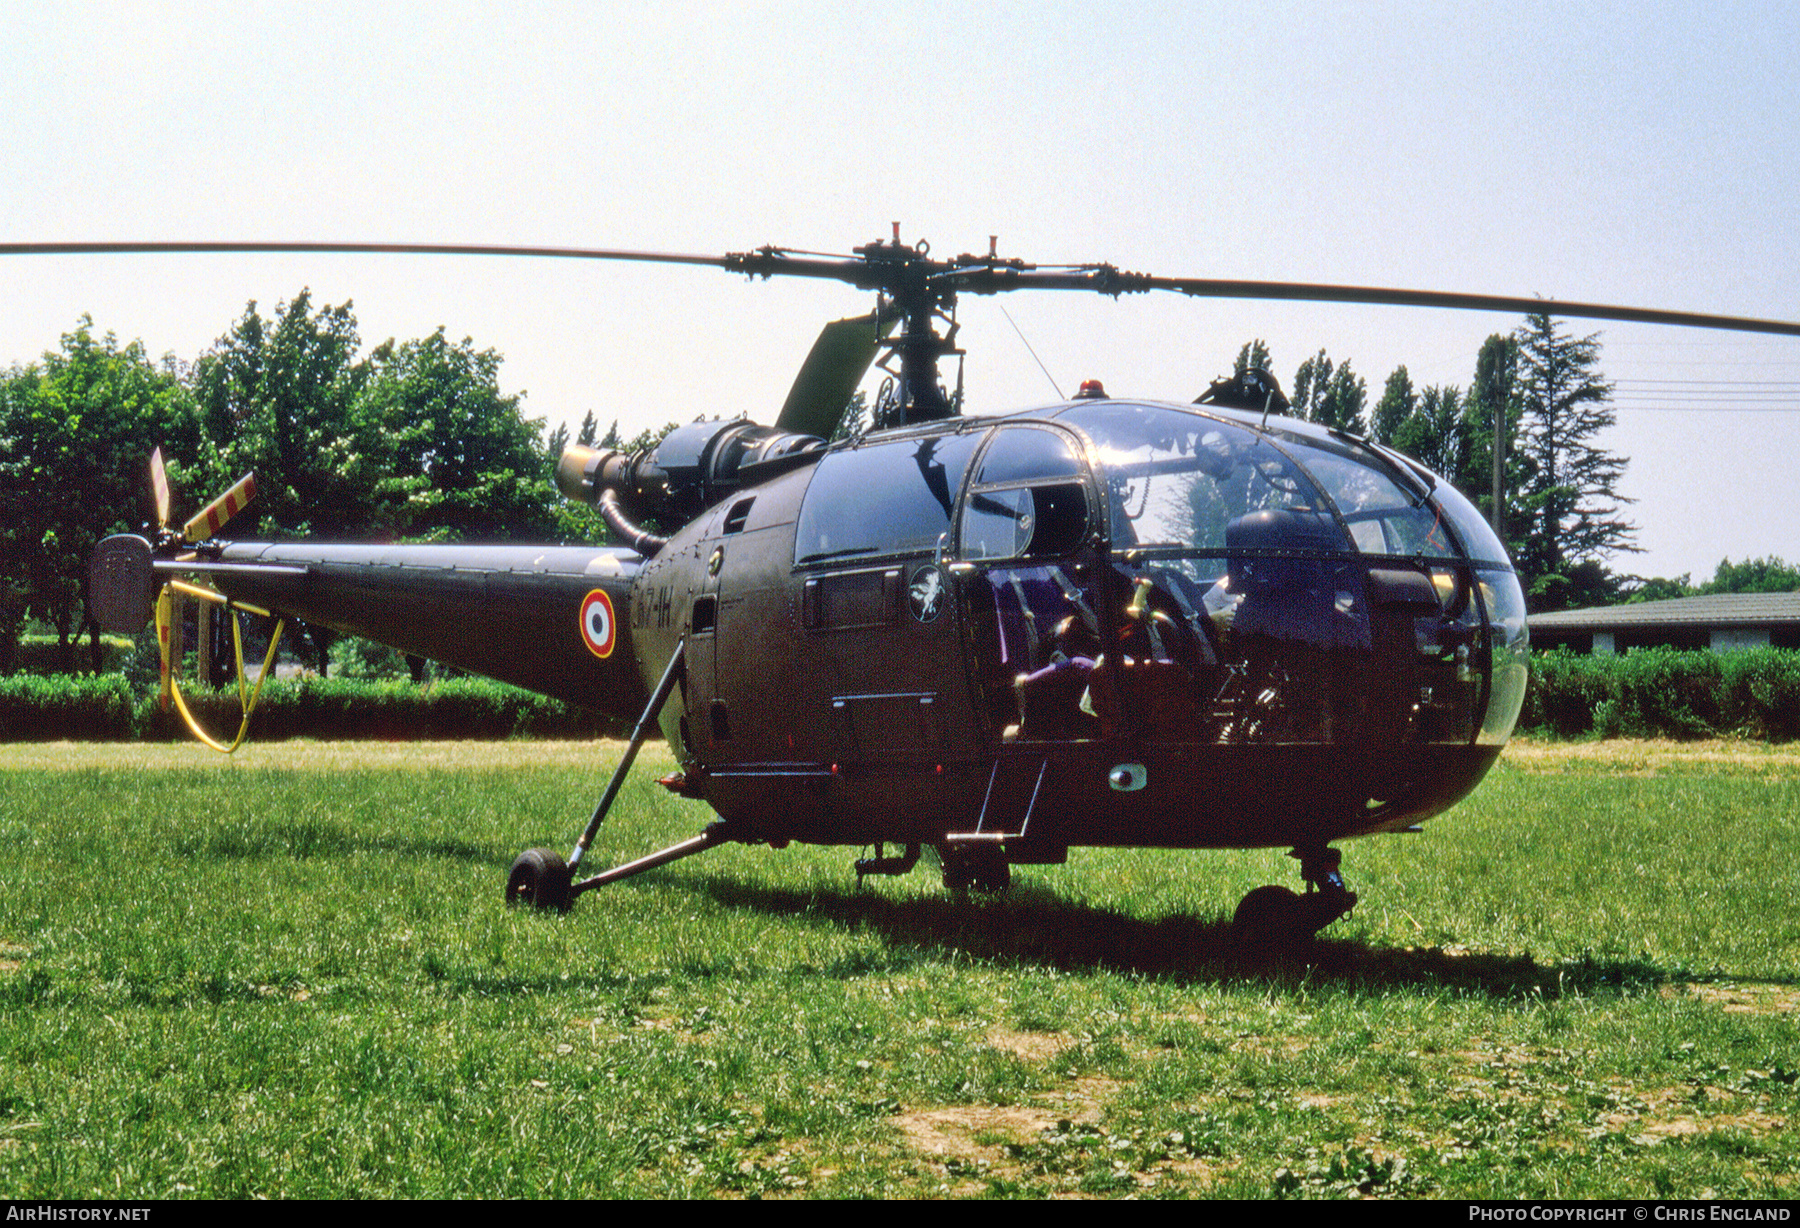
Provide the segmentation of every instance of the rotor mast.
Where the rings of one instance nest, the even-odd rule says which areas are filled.
[[[893,222],[892,238],[854,247],[851,258],[831,257],[768,246],[752,252],[727,255],[723,267],[752,277],[801,276],[840,281],[881,295],[875,321],[901,321],[901,326],[893,336],[881,336],[877,343],[888,352],[877,363],[897,380],[887,420],[877,425],[896,426],[955,417],[959,406],[942,388],[938,359],[962,352],[955,347],[953,314],[958,286],[951,275],[965,262],[977,259],[965,255],[952,262],[931,259],[926,240],[909,246],[900,239],[900,222]],[[948,334],[938,332],[938,319],[951,322]]]
[[[941,279],[942,266],[929,260],[929,244],[922,240],[911,248],[900,241],[900,223],[894,222],[891,242],[878,241],[852,250],[871,266],[884,272],[882,291],[884,298],[901,317],[904,325],[896,339],[885,342],[891,353],[879,361],[883,368],[895,354],[900,362],[894,426],[953,417],[959,408],[943,392],[938,365],[940,356],[957,352],[951,339],[936,332],[936,319],[954,310],[955,290]]]

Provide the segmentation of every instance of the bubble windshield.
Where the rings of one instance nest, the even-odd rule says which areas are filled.
[[[1116,550],[1171,548],[1225,550],[1229,525],[1250,514],[1270,511],[1329,512],[1319,487],[1279,449],[1253,431],[1217,420],[1166,408],[1111,402],[1078,407],[1060,416],[1083,430],[1093,442],[1098,470],[1107,487],[1112,547]],[[1330,523],[1318,548],[1347,552],[1355,548],[1341,529]]]
[[[1506,565],[1507,555],[1472,505],[1448,484],[1356,440],[1293,421],[1272,422],[1266,432],[1173,408],[1107,401],[1075,407],[1058,416],[1088,433],[1107,490],[1114,550],[1184,548],[1191,551],[1225,551],[1231,524],[1253,514],[1277,511],[1307,514],[1310,528],[1300,549],[1412,558],[1469,559]]]

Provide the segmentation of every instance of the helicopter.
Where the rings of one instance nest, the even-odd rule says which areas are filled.
[[[1003,891],[1015,865],[1060,865],[1073,847],[1288,848],[1304,887],[1260,886],[1237,906],[1233,924],[1254,945],[1314,934],[1355,907],[1336,842],[1411,830],[1467,797],[1497,760],[1521,711],[1529,673],[1524,594],[1502,543],[1469,499],[1420,464],[1374,441],[1293,418],[1275,378],[1255,368],[1216,382],[1192,402],[1115,398],[1091,381],[1075,397],[998,416],[966,416],[939,369],[958,349],[957,298],[1028,290],[1271,299],[1522,312],[1800,335],[1800,324],[1591,304],[1363,287],[1157,277],[1099,264],[1041,266],[988,251],[940,259],[893,234],[839,256],[772,247],[718,256],[582,249],[396,244],[222,243],[7,245],[0,252],[372,252],[555,257],[707,266],[751,277],[833,279],[877,296],[872,312],[826,324],[772,424],[696,420],[638,452],[571,446],[556,464],[560,491],[595,506],[622,546],[378,545],[227,541],[219,530],[248,494],[240,485],[182,527],[108,537],[93,554],[90,594],[105,629],[135,633],[156,617],[169,664],[165,584],[229,608],[315,623],[632,721],[627,748],[572,850],[529,848],[509,868],[506,901],[565,912],[580,894],[728,842],[868,847],[857,876],[908,874],[931,847],[950,890]],[[594,839],[653,728],[662,732],[679,767],[660,783],[716,815],[697,835],[639,860],[586,874]],[[887,372],[867,429],[828,443],[871,364]],[[159,520],[167,522],[167,492],[157,463]]]

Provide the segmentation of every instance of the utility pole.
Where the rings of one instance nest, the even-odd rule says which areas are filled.
[[[1505,402],[1504,398],[1495,398],[1494,407],[1490,520],[1496,538],[1504,544],[1504,521],[1503,488],[1504,482]]]

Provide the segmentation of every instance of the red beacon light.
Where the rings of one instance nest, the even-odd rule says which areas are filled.
[[[1088,379],[1081,382],[1075,399],[1110,399],[1101,381],[1096,379]]]

